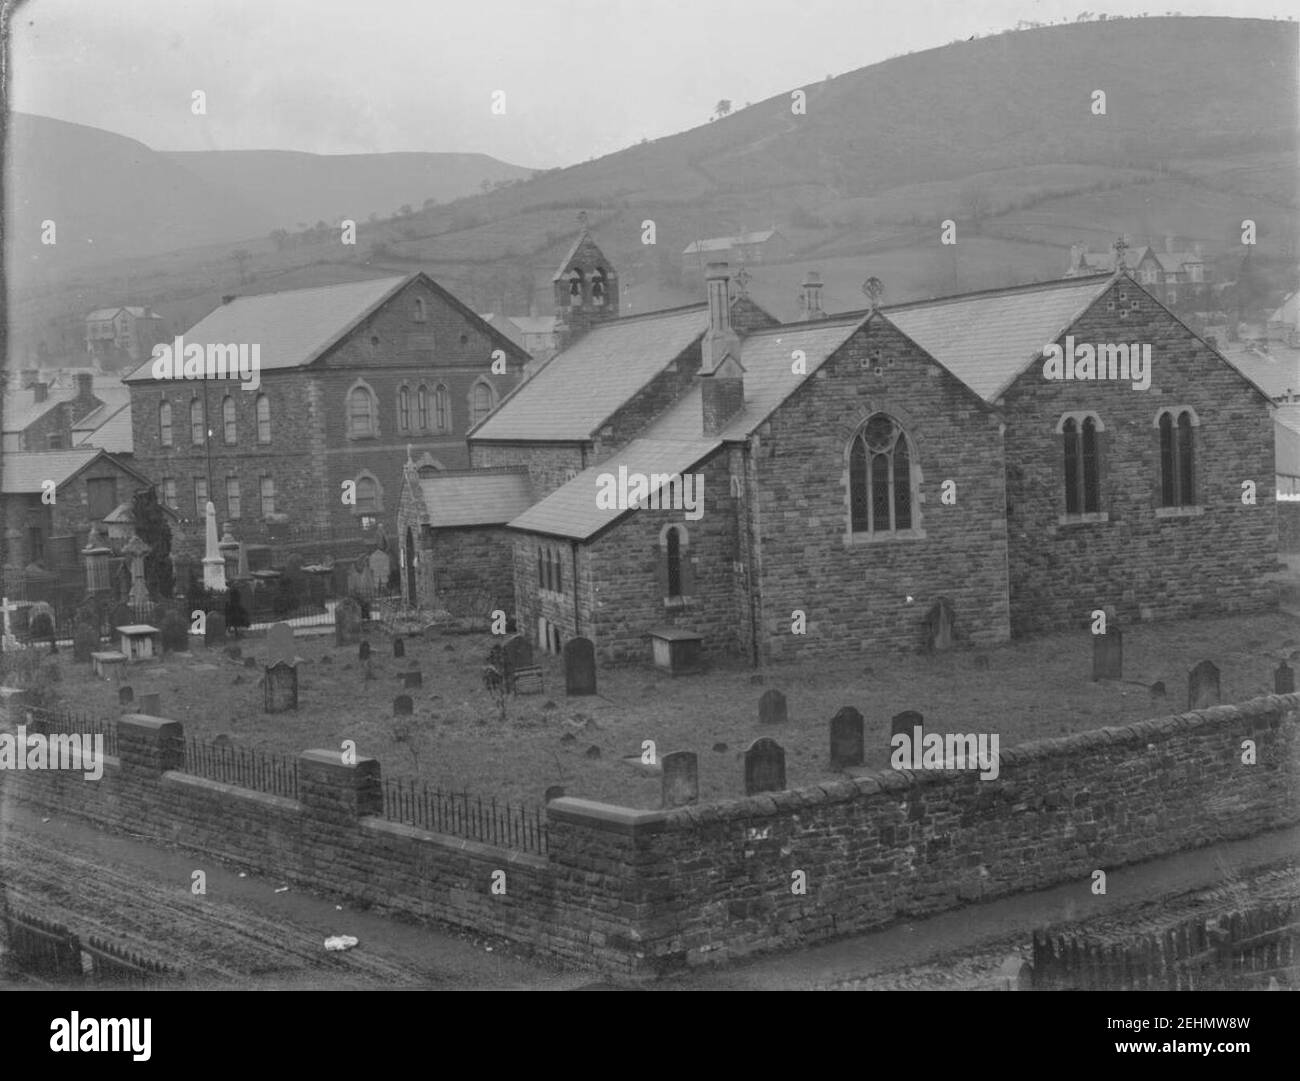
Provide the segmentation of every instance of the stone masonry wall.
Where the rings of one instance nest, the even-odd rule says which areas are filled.
[[[1228,364],[1131,282],[1119,281],[1070,328],[1076,343],[1151,343],[1151,386],[1144,391],[1114,380],[1070,381],[1044,379],[1041,359],[1030,365],[1006,394],[1012,628],[1016,635],[1083,626],[1094,609],[1113,606],[1121,620],[1170,619],[1262,609],[1274,601],[1275,589],[1260,577],[1273,569],[1278,548],[1272,419],[1266,400]],[[1056,430],[1064,412],[1093,411],[1101,423],[1100,507],[1109,520],[1098,522],[1065,521],[1063,437]],[[1159,515],[1160,453],[1156,411],[1175,406],[1191,407],[1201,422],[1193,431],[1196,509],[1184,516]],[[1256,483],[1255,506],[1242,505],[1242,481]]]
[[[1002,442],[996,415],[890,324],[874,319],[856,333],[791,396],[751,441],[753,519],[761,597],[760,631],[762,647],[772,659],[856,654],[877,649],[915,650],[923,646],[923,618],[938,596],[947,596],[954,606],[956,641],[986,644],[1009,638]],[[849,444],[875,411],[893,415],[910,437],[916,491],[913,534],[868,540],[860,533],[849,539]],[[942,482],[955,481],[956,505],[941,505]],[[807,634],[791,634],[793,611],[806,613]]]
[[[511,939],[562,959],[637,978],[768,949],[803,945],[957,907],[964,902],[1071,882],[1088,891],[1092,872],[1300,822],[1300,696],[1293,693],[1002,749],[998,778],[982,782],[974,771],[884,771],[793,790],[671,811],[635,811],[566,797],[548,804],[549,846],[544,857],[435,834],[378,817],[380,766],[371,758],[343,767],[336,752],[308,751],[299,756],[299,800],[252,793],[178,772],[185,758],[180,723],[135,715],[119,720],[119,759],[109,759],[100,781],[86,782],[79,773],[0,772],[0,807],[9,799],[274,873],[284,881]],[[492,872],[506,871],[506,895],[491,894]],[[796,870],[806,876],[806,894],[791,891]],[[1242,763],[1246,740],[1254,741],[1255,764]]]

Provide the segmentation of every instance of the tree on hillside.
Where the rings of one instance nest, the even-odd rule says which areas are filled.
[[[975,185],[965,190],[962,195],[962,204],[974,230],[978,232],[984,221],[991,213],[991,201],[987,190],[981,185]]]
[[[289,245],[289,234],[287,230],[281,228],[271,231],[269,236],[276,246],[277,251],[283,251]]]
[[[398,216],[403,217],[407,217],[413,215],[414,211],[410,203],[404,203],[398,209]]]
[[[721,99],[715,107],[714,115],[717,119],[729,115],[732,110],[732,104],[730,100],[726,99]]]
[[[424,200],[421,209],[428,210],[438,205],[438,200],[432,196]]]
[[[132,509],[135,531],[141,540],[150,547],[144,558],[145,584],[152,594],[162,599],[170,599],[174,590],[174,574],[170,557],[172,537],[170,525],[166,513],[157,498],[156,488],[150,487],[136,492],[133,498]]]

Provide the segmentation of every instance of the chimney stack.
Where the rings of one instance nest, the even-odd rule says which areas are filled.
[[[34,403],[39,404],[46,402],[48,398],[49,384],[39,381],[30,384],[34,394]]]
[[[707,436],[715,436],[743,409],[744,401],[743,367],[734,354],[727,354],[719,365],[710,372],[701,374],[703,434]]]
[[[709,318],[709,324],[703,340],[702,368],[710,372],[715,371],[729,353],[738,359],[740,350],[740,340],[731,323],[729,282],[730,278],[727,262],[708,263],[706,278]]]
[[[815,271],[809,271],[806,276],[802,288],[801,306],[804,320],[814,320],[824,318],[825,313],[822,302],[822,290],[823,286],[820,273]]]
[[[76,373],[77,399],[80,400],[87,399],[93,396],[93,377],[91,373],[85,372]]]
[[[19,389],[27,389],[39,380],[39,369],[35,368],[28,368],[22,370],[20,374],[20,382]]]
[[[222,305],[227,305],[229,304],[238,297],[234,294],[222,295]]]

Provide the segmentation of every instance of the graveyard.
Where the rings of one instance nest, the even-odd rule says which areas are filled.
[[[1300,627],[1285,613],[1139,625],[1123,628],[1122,678],[1094,678],[1094,665],[1115,662],[1087,630],[1015,641],[999,648],[771,666],[759,673],[740,663],[677,679],[649,666],[599,667],[595,694],[567,694],[564,660],[537,650],[519,692],[496,697],[484,686],[484,665],[502,640],[486,633],[423,632],[394,638],[377,623],[362,622],[341,646],[334,635],[282,629],[283,641],[258,632],[209,642],[190,635],[189,650],[101,668],[62,649],[48,659],[58,666],[57,706],[99,718],[148,711],[183,723],[186,737],[289,756],[308,748],[339,749],[346,739],[382,763],[385,777],[420,781],[432,787],[536,805],[553,785],[576,797],[648,809],[661,806],[662,756],[687,750],[697,756],[700,803],[745,795],[744,751],[757,739],[773,739],[785,750],[785,787],[796,788],[845,775],[830,763],[830,720],[846,706],[862,714],[863,762],[852,773],[889,768],[891,719],[910,711],[921,715],[926,731],[997,732],[1002,747],[1187,711],[1189,672],[1208,659],[1218,669],[1222,703],[1273,693],[1279,663],[1300,661]]]

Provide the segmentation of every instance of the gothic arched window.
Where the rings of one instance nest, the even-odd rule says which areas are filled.
[[[914,496],[909,441],[901,426],[890,416],[880,413],[872,415],[854,438],[850,450],[850,507],[852,532],[876,534],[909,530],[913,527]]]

